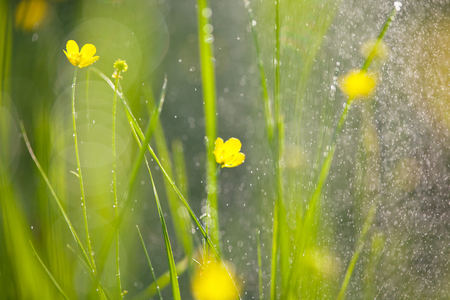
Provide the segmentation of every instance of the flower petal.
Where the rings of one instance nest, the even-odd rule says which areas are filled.
[[[79,52],[79,48],[77,44],[74,40],[69,40],[66,45],[67,52],[66,55],[68,54],[68,58],[71,55],[80,53]]]
[[[224,145],[223,139],[219,138],[217,138],[215,142],[215,148],[213,152],[215,156],[216,162],[220,164],[221,163],[223,163],[222,157],[223,147],[223,143]]]
[[[224,151],[223,156],[223,157],[225,160],[230,156],[239,153],[240,149],[241,149],[242,145],[239,139],[233,138],[231,138],[225,142],[223,146]]]
[[[81,64],[80,62],[79,68],[82,68],[90,65],[97,61],[99,58],[99,56],[95,56],[87,60],[83,60]]]
[[[80,53],[83,55],[83,59],[89,59],[93,57],[95,55],[96,51],[96,47],[94,45],[90,44],[85,44],[82,48]]]
[[[226,167],[230,168],[235,167],[243,163],[245,159],[245,154],[243,153],[237,153],[236,156],[235,154],[231,160],[226,162],[222,167]]]

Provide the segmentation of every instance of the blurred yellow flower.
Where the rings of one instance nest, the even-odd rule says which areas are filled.
[[[340,88],[342,92],[350,98],[359,98],[366,97],[373,93],[376,87],[377,82],[377,78],[375,74],[370,72],[358,70],[354,69],[344,75],[340,76],[338,83]]]
[[[228,273],[226,269],[219,262],[211,261],[202,267],[199,267],[195,272],[192,284],[192,289],[193,295],[196,300],[233,300],[237,299],[237,292],[233,283],[234,277],[233,272]]]
[[[371,39],[367,41],[361,46],[361,52],[364,57],[367,58],[372,54],[372,58],[376,60],[379,60],[383,62],[388,59],[389,53],[389,47],[382,40],[377,42],[377,40],[375,39]]]
[[[227,168],[235,167],[243,163],[245,159],[245,155],[239,152],[242,146],[240,140],[235,138],[231,138],[224,143],[223,139],[217,138],[215,142],[215,148],[213,152],[215,156],[216,162],[222,165],[221,167],[229,167]]]
[[[17,6],[15,10],[15,23],[16,27],[26,31],[31,31],[37,29],[42,23],[47,14],[49,6],[47,2],[42,0],[22,0]]]
[[[72,40],[69,40],[66,45],[67,52],[63,50],[67,57],[70,63],[81,68],[91,65],[99,59],[99,56],[94,56],[96,52],[96,47],[91,44],[85,44],[82,48],[80,53],[79,48],[76,42]]]

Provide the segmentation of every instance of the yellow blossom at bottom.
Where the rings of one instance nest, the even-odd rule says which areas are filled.
[[[233,300],[237,299],[237,291],[230,276],[234,276],[232,271],[230,269],[230,275],[220,262],[211,261],[202,267],[199,267],[196,271],[192,283],[192,291],[193,295],[196,300]]]
[[[372,94],[376,88],[377,80],[375,73],[364,71],[354,69],[339,78],[338,84],[342,92],[350,98],[359,98],[366,97]]]

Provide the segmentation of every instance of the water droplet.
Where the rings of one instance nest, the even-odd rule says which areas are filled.
[[[211,34],[206,34],[204,38],[204,41],[207,43],[212,43],[214,40],[214,36]]]
[[[208,8],[204,8],[202,11],[202,16],[206,18],[210,18],[212,15],[212,11],[211,9],[207,7]]]
[[[397,11],[400,11],[402,6],[402,3],[400,1],[396,1],[395,3],[394,1],[394,6]]]
[[[252,20],[252,24],[251,22],[252,26],[256,26],[257,23],[256,20]]]

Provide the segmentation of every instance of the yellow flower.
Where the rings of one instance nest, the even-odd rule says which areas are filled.
[[[195,273],[192,283],[192,289],[193,295],[196,300],[233,300],[237,299],[237,292],[232,280],[233,272],[228,273],[226,269],[218,262],[210,261],[202,268],[198,268]]]
[[[94,56],[96,52],[96,47],[91,44],[85,44],[82,48],[80,53],[79,48],[76,42],[72,40],[69,40],[66,45],[67,52],[63,50],[67,57],[70,63],[81,68],[91,65],[99,59],[99,56]]]
[[[245,159],[245,155],[239,152],[242,146],[240,140],[235,138],[231,138],[224,143],[223,139],[217,138],[215,142],[215,147],[214,152],[215,158],[217,163],[222,164],[222,167],[229,167],[227,168],[235,167],[243,163]]]
[[[358,70],[354,69],[339,78],[339,86],[343,93],[350,98],[359,98],[366,97],[372,94],[376,87],[377,82],[377,78],[375,74],[370,72]]]
[[[22,0],[17,6],[15,10],[15,21],[16,27],[20,28],[26,31],[30,31],[35,30],[44,22],[49,10],[49,6],[46,1],[40,0],[32,0],[30,1],[26,0]]]

